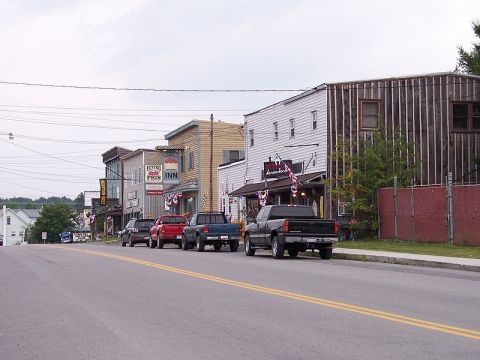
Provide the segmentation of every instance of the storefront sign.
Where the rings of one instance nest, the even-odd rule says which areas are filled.
[[[146,184],[161,184],[162,182],[162,166],[160,165],[145,165],[145,180]]]
[[[169,153],[165,155],[164,162],[164,168],[163,166],[164,171],[163,176],[164,174],[164,182],[167,183],[173,184],[174,183],[178,183],[179,181],[179,168],[177,154],[175,153]]]
[[[107,201],[107,186],[106,179],[99,179],[100,181],[100,200],[99,204],[102,206],[105,206]]]
[[[286,163],[291,170],[292,166],[292,161],[290,160],[283,160],[283,162],[264,162],[264,177],[267,178],[274,178],[285,177],[289,175],[288,169],[285,166]]]
[[[163,195],[163,185],[150,184],[146,184],[146,195]]]

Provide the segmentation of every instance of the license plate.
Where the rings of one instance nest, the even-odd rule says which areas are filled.
[[[309,242],[316,242],[319,240],[315,238],[307,238],[306,241]]]
[[[177,239],[181,239],[183,237],[181,235],[177,235],[176,237]]]
[[[147,236],[144,237],[145,240],[149,240],[149,237]]]

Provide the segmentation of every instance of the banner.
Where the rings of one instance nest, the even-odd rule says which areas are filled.
[[[106,179],[99,179],[100,183],[100,200],[99,204],[102,206],[106,206],[107,200],[107,184]]]

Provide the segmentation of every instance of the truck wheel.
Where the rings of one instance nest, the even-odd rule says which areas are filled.
[[[273,240],[272,241],[272,255],[274,259],[282,259],[284,255],[284,248],[282,244],[281,245],[278,239],[278,236],[274,236]]]
[[[121,246],[124,247],[126,246],[126,243],[122,241],[122,242]]]
[[[179,249],[182,249],[182,243],[180,242],[178,242],[177,245]]]
[[[220,243],[214,243],[214,249],[215,251],[219,251],[221,250],[222,244]]]
[[[164,241],[163,240],[159,238],[158,241],[158,247],[159,249],[163,249],[164,243]]]
[[[156,245],[154,241],[153,241],[151,237],[149,238],[149,242],[148,246],[151,248],[155,248],[155,244]]]
[[[332,256],[332,249],[320,249],[320,257],[323,259],[330,259]]]
[[[252,248],[252,247],[249,235],[246,235],[245,240],[245,255],[248,256],[254,256],[255,254],[255,250],[257,249]]]
[[[205,243],[204,242],[201,238],[201,237],[197,235],[196,240],[197,251],[200,252],[204,252],[205,247]]]
[[[237,240],[235,240],[230,242],[230,251],[233,252],[237,252],[239,245],[239,241]]]
[[[182,238],[181,248],[185,251],[189,249],[189,245],[186,239],[185,235],[183,235]]]
[[[298,256],[299,250],[296,248],[289,248],[288,250],[288,254],[290,258],[294,258]]]
[[[129,246],[131,247],[134,247],[134,243],[130,238],[129,242]]]

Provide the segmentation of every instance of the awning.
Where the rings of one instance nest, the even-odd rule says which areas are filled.
[[[290,189],[292,183],[290,178],[286,178],[266,182],[266,187],[264,181],[257,183],[247,184],[240,188],[234,191],[229,193],[229,196],[254,195],[256,192],[266,190],[274,192]],[[325,172],[314,172],[316,173],[305,174],[296,176],[299,186],[300,187],[308,185],[314,185],[316,180],[324,179]],[[324,185],[322,184],[318,182],[318,185]]]
[[[198,181],[196,179],[184,182],[170,186],[168,189],[164,189],[164,194],[175,193],[180,193],[190,191],[198,191],[199,189]]]

